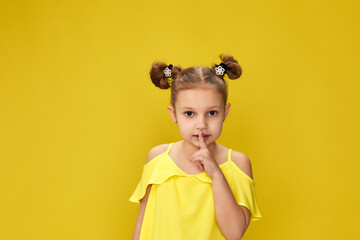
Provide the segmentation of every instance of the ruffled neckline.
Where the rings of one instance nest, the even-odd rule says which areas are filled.
[[[212,178],[207,175],[206,171],[201,172],[196,174],[189,174],[183,171],[173,160],[169,154],[170,151],[174,143],[170,143],[166,151],[156,156],[151,160],[144,165],[144,168],[148,168],[152,165],[159,161],[159,159],[162,159],[162,166],[166,168],[171,171],[173,175],[179,176],[194,177],[199,179],[200,181],[205,182],[212,183]],[[228,149],[228,154],[227,161],[219,165],[218,165],[224,174],[227,170],[231,168],[238,172],[244,177],[248,179],[252,184],[255,184],[254,180],[239,168],[231,159],[231,155],[232,149]]]
[[[189,174],[183,171],[174,161],[168,153],[164,152],[163,154],[164,154],[166,158],[168,158],[177,169],[185,175],[188,176],[195,176],[205,173],[206,175],[206,172],[204,171],[201,172],[196,174]],[[230,159],[227,159],[227,161],[219,165],[217,165],[221,168],[223,168],[221,167],[230,161]]]
[[[144,165],[144,168],[150,167],[153,164],[161,159],[166,161],[169,164],[171,164],[173,170],[177,173],[173,175],[179,176],[194,177],[205,183],[212,183],[212,178],[207,175],[206,171],[203,171],[199,173],[195,174],[189,174],[183,171],[173,160],[169,154],[169,150],[156,156],[151,160]],[[230,157],[229,159],[228,157],[227,161],[219,165],[219,166],[223,171],[224,166],[228,165],[231,161]],[[231,152],[231,149],[229,149],[229,152]]]

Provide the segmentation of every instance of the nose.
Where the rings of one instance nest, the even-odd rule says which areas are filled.
[[[196,128],[200,130],[205,129],[207,124],[206,122],[206,118],[202,116],[199,116],[196,122]]]

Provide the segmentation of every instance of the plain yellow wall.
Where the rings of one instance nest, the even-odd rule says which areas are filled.
[[[128,200],[139,181],[148,150],[155,145],[180,140],[180,134],[166,111],[170,92],[155,88],[151,83],[148,72],[153,61],[160,60],[184,66],[219,64],[218,54],[225,52],[234,55],[243,68],[243,75],[239,80],[229,82],[229,101],[232,107],[219,142],[229,147],[247,154],[251,159],[259,206],[264,219],[251,224],[243,239],[315,239],[355,239],[358,235],[360,207],[359,175],[360,65],[359,1],[235,1],[103,1],[1,1],[0,6],[0,157],[0,239],[9,240],[102,240],[131,239],[139,205]]]

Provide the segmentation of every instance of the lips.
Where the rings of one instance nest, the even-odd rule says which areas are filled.
[[[207,138],[211,135],[204,134],[203,133],[203,138]],[[199,135],[193,135],[194,137],[199,138]]]

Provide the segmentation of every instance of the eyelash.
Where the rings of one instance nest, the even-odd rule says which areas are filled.
[[[194,113],[191,111],[187,111],[183,113],[185,114],[184,115],[187,117],[192,117]],[[211,113],[215,113],[213,115],[209,115],[212,117],[217,115],[219,113],[216,111],[210,111],[209,114]],[[187,114],[189,113],[193,114],[190,116]]]

